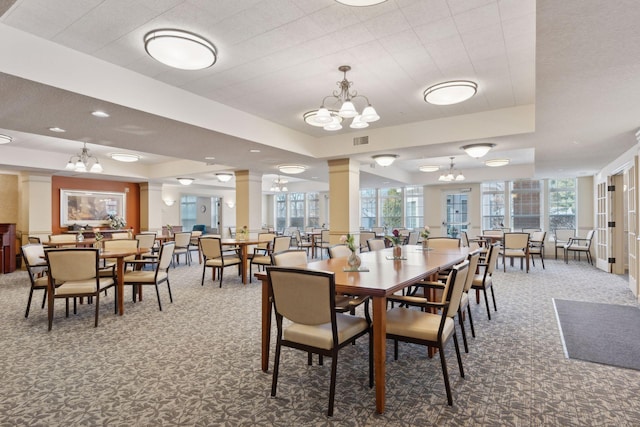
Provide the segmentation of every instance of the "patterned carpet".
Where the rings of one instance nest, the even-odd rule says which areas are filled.
[[[367,387],[366,338],[340,352],[334,418],[326,418],[330,365],[307,367],[305,353],[284,349],[277,399],[269,398],[271,375],[260,371],[260,286],[254,283],[243,287],[232,268],[226,272],[222,289],[207,276],[204,287],[200,286],[201,266],[180,266],[170,271],[174,303],[169,304],[166,289],[162,289],[163,311],[159,312],[153,288],[146,288],[144,302],[133,303],[127,289],[124,317],[113,315],[113,292],[101,301],[100,326],[92,328],[93,306],[79,306],[79,314],[64,318],[64,301],[57,301],[53,330],[47,333],[46,310],[40,310],[41,294],[35,296],[29,319],[23,318],[29,283],[24,271],[0,276],[0,426],[125,426],[304,425],[387,426],[414,425],[625,426],[640,425],[640,372],[564,358],[551,298],[599,302],[637,306],[625,281],[583,263],[548,260],[544,271],[539,265],[527,274],[514,267],[495,273],[497,311],[488,322],[484,305],[471,304],[478,338],[470,338],[470,354],[462,354],[466,377],[459,378],[452,345],[447,352],[455,406],[447,406],[439,359],[427,359],[423,347],[401,344],[399,361],[387,354],[387,409],[384,415],[375,415],[374,391]]]

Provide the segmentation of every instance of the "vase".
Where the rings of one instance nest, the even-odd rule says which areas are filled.
[[[82,233],[78,233],[80,234],[77,234],[76,239],[77,242],[83,242],[84,240],[84,235]]]
[[[361,263],[361,259],[360,258],[356,253],[355,251],[352,251],[347,261],[349,266],[351,269],[356,270],[360,267]]]
[[[397,259],[402,257],[402,247],[399,245],[394,245],[393,248],[393,257]]]
[[[429,244],[428,239],[424,239],[422,242],[422,246],[423,250],[429,250]]]

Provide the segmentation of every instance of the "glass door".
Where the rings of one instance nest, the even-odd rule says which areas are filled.
[[[442,235],[459,239],[461,231],[467,231],[468,225],[468,198],[467,194],[455,192],[445,192],[443,195],[444,217]]]

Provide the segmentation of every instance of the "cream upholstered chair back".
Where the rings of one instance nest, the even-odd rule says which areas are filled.
[[[502,236],[504,233],[502,229],[498,230],[490,229],[492,230],[483,230],[483,235],[492,236]]]
[[[205,259],[214,259],[222,257],[222,251],[221,242],[220,238],[208,236],[200,238],[200,243],[202,252]]]
[[[375,239],[376,236],[374,232],[370,232],[365,231],[361,232],[359,237],[360,241],[360,249],[362,253],[362,251],[366,251],[370,250],[368,248],[367,241],[371,239]]]
[[[341,245],[335,245],[329,248],[329,256],[330,258],[334,258],[347,257],[351,255],[351,250],[345,245],[339,244]]]
[[[505,251],[516,250],[521,250],[525,253],[525,249],[528,247],[529,241],[529,233],[517,232],[511,232],[509,233],[504,233],[503,240],[503,248]]]
[[[186,247],[190,244],[191,236],[191,232],[178,232],[174,233],[174,239],[176,247],[180,247],[182,248]]]
[[[39,267],[46,266],[46,262],[44,258],[45,253],[44,248],[42,244],[28,244],[22,246],[22,252],[28,269],[35,267]]]
[[[383,239],[379,239],[376,238],[367,240],[367,244],[369,249],[369,251],[376,251],[381,250],[385,248],[385,243]]]
[[[278,236],[274,233],[259,233],[258,236],[258,241],[261,242],[257,244],[257,249],[268,250],[270,243]]]
[[[307,254],[306,250],[289,250],[281,252],[272,254],[272,264],[276,266],[288,267],[301,266],[306,267],[307,263]]]
[[[281,252],[289,249],[290,248],[291,240],[291,236],[278,236],[274,238],[272,252]]]
[[[377,235],[381,235],[384,234],[384,228],[382,227],[372,227],[371,229],[373,233]]]
[[[161,248],[158,261],[157,271],[167,270],[170,266],[175,248],[175,242],[171,241],[164,243]]]
[[[487,275],[491,276],[494,272],[498,257],[500,253],[499,242],[489,246],[489,252],[487,256]]]
[[[468,267],[466,279],[464,287],[464,292],[468,292],[471,288],[475,275],[478,265],[480,257],[480,251],[476,250],[476,251],[470,253],[468,257],[469,266]]]
[[[76,239],[76,235],[74,234],[60,234],[58,235],[49,235],[49,241],[52,242],[57,242],[55,243],[64,242],[75,243]]]
[[[569,242],[570,238],[575,237],[575,229],[555,229],[554,232],[554,240],[559,243],[564,243]]]
[[[64,248],[60,249],[51,249],[45,252],[49,269],[49,276],[57,283],[71,281],[79,281],[96,279],[98,268],[98,249],[88,248]]]
[[[321,242],[324,244],[328,244],[330,241],[330,231],[328,230],[322,230],[321,233]]]
[[[116,252],[125,251],[136,250],[139,246],[140,241],[136,239],[118,239],[114,240],[103,240],[104,248],[106,252]]]
[[[120,239],[129,239],[129,233],[127,232],[119,232],[115,233],[111,233],[111,239],[115,240]]]
[[[544,242],[545,236],[546,236],[546,232],[542,231],[535,231],[531,233],[530,234],[530,242],[540,243]]]
[[[416,245],[418,242],[419,236],[419,232],[415,231],[411,231],[408,236],[408,239],[407,244],[410,245]]]
[[[270,285],[273,291],[273,301],[276,312],[292,322],[307,325],[318,325],[332,322],[332,308],[335,295],[334,273],[308,270],[294,269],[283,267],[272,267],[267,269]]]
[[[453,282],[453,286],[449,298],[449,305],[447,311],[447,316],[451,318],[455,317],[458,311],[469,271],[469,261],[467,260],[459,264],[454,267],[455,275]]]
[[[150,234],[144,233],[146,234],[138,234],[134,237],[139,243],[138,247],[140,248],[144,248],[148,249],[153,247],[155,242],[155,237],[156,239],[155,232],[154,234]]]
[[[428,238],[429,247],[432,249],[452,249],[459,248],[460,244],[460,238],[440,237]]]

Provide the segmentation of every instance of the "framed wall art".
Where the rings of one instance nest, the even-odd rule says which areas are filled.
[[[109,223],[107,216],[114,215],[125,220],[126,206],[126,193],[73,190],[60,189],[60,194],[60,225],[64,227],[75,224],[95,227],[102,226]]]

